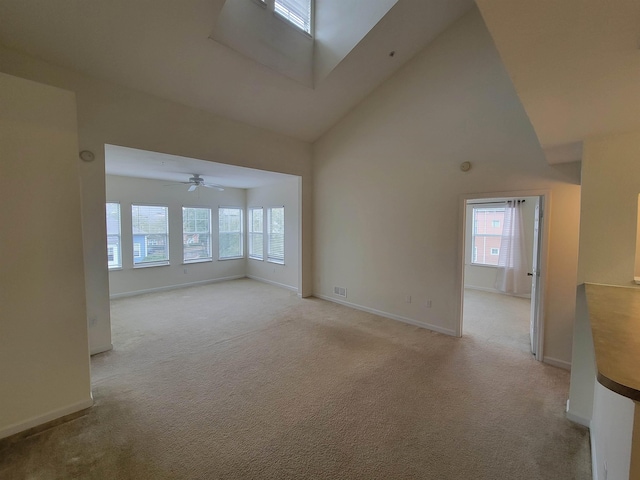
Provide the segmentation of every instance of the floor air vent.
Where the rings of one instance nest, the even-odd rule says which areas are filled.
[[[334,287],[334,294],[343,297],[347,298],[347,293],[346,288],[342,287]]]

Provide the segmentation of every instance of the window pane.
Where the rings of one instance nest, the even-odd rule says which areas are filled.
[[[473,227],[472,244],[473,246],[472,263],[480,265],[491,265],[496,266],[498,263],[504,217],[504,208],[486,207],[473,207]]]
[[[269,261],[277,263],[284,263],[284,207],[268,208],[268,253],[267,253]]]
[[[275,4],[274,6],[275,12],[299,28],[308,33],[311,33],[311,0],[275,0]]]
[[[219,208],[219,259],[234,258],[238,258],[243,256],[243,249],[242,208]]]
[[[163,206],[132,205],[132,225],[134,260],[134,265],[151,264],[168,264],[169,259],[168,230],[168,208]]]
[[[256,259],[263,260],[264,250],[263,225],[263,208],[251,208],[249,211],[249,234],[248,238],[249,244],[249,257]]]
[[[204,260],[212,259],[210,230],[211,222],[211,209],[205,208],[183,207],[183,262],[190,262]]]
[[[120,239],[121,237],[121,228],[120,203],[106,203],[106,220],[107,242],[107,250],[108,268],[122,268]]]

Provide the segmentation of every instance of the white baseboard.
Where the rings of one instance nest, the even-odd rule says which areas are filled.
[[[452,336],[456,336],[456,332],[453,330],[434,325],[404,317],[367,307],[342,300],[327,296],[318,294],[312,296],[325,300],[376,315],[405,323],[448,335]]]
[[[265,283],[279,287],[298,293],[298,288],[288,285],[280,283],[260,277],[252,275],[246,275],[246,278],[249,278],[260,282]]]
[[[598,471],[597,458],[595,438],[594,431],[589,424],[590,432],[590,441],[592,465],[592,476],[593,480],[599,480],[599,475]]]
[[[177,289],[195,286],[227,281],[245,278],[245,275],[236,275],[215,279],[210,279],[199,281],[181,284],[153,288],[129,292],[114,294],[110,295],[110,299],[115,299],[135,296],[144,294]]]
[[[571,363],[551,357],[545,356],[543,358],[543,362],[553,366],[561,368],[567,370],[571,370]]]
[[[109,345],[104,345],[92,348],[91,347],[90,354],[91,356],[108,351],[112,350],[113,349],[113,345],[111,344],[107,344]]]
[[[0,432],[0,439],[5,438],[46,423],[68,415],[72,414],[90,407],[93,405],[93,399],[90,398],[71,405],[31,418],[27,420],[10,425],[1,429]]]
[[[590,420],[587,419],[568,410],[567,412],[566,410],[566,418],[571,421],[580,425],[590,428]]]

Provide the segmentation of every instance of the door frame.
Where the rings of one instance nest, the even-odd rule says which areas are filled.
[[[551,191],[547,189],[537,189],[533,190],[524,190],[493,192],[484,192],[463,194],[459,196],[458,251],[456,279],[456,288],[458,296],[457,311],[456,336],[461,338],[463,329],[464,287],[465,255],[466,206],[468,200],[476,200],[507,197],[541,197],[539,244],[540,262],[538,267],[540,272],[539,288],[537,294],[537,299],[531,298],[532,302],[537,301],[539,305],[537,318],[535,318],[537,335],[535,359],[542,362],[544,358],[544,341],[546,302],[546,293],[550,223],[551,201]]]

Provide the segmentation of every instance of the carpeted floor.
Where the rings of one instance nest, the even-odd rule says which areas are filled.
[[[527,354],[531,354],[530,335],[530,313],[531,303],[530,299],[471,289],[464,289],[464,306],[463,335],[467,335],[476,340],[501,348],[515,349]]]
[[[410,479],[590,479],[589,432],[563,418],[569,379],[568,372],[539,363],[519,350],[471,335],[457,339],[316,299],[300,299],[287,291],[247,279],[118,300],[111,303],[115,350],[92,358],[94,406],[86,416],[0,448],[0,477],[4,479]]]

